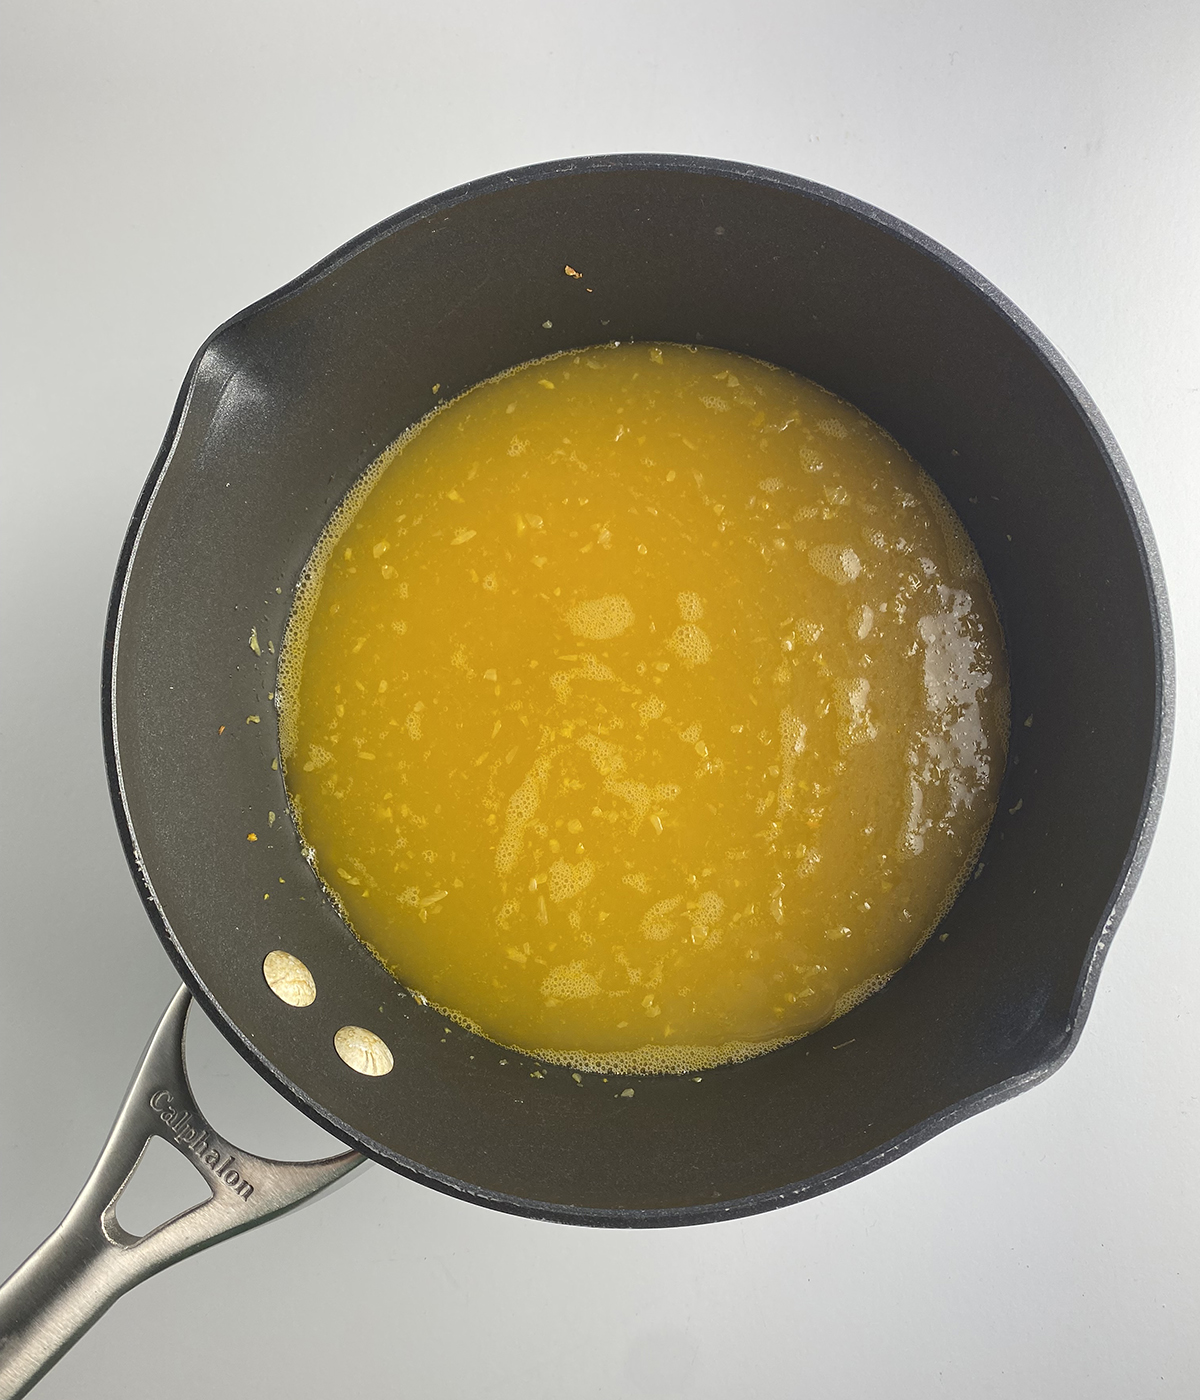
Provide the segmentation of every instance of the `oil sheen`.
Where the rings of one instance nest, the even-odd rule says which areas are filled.
[[[974,862],[994,810],[1009,728],[1004,644],[986,580],[964,529],[929,478],[879,426],[820,387],[770,365],[713,349],[635,343],[561,354],[477,386],[429,417],[377,461],[330,521],[299,588],[279,671],[285,775],[304,843],[352,928],[405,986],[493,1040],[587,1070],[679,1073],[754,1055],[818,1028],[884,984],[931,932]]]

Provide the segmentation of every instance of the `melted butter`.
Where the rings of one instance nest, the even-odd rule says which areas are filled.
[[[1008,697],[1003,641],[986,581],[966,533],[930,480],[880,427],[824,390],[785,371],[721,351],[635,344],[564,354],[480,385],[437,412],[383,455],[330,521],[297,594],[278,687],[286,780],[306,845],[352,928],[402,983],[491,1039],[588,1070],[682,1071],[747,1057],[814,1030],[880,987],[932,931],[974,861],[994,810],[1007,739]]]

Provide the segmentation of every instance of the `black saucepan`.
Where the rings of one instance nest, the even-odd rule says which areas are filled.
[[[1107,945],[1146,854],[1166,772],[1171,702],[1167,601],[1150,532],[1120,453],[1086,393],[1036,328],[976,273],[912,228],[837,192],[776,172],[702,159],[639,155],[566,161],[506,173],[442,194],[379,225],[216,331],[194,361],[123,547],[108,624],[103,691],[106,757],[117,822],[149,915],[189,988],[244,1057],[302,1110],[371,1159],[440,1190],[518,1214],[589,1225],[677,1225],[749,1214],[807,1198],[882,1165],[937,1132],[1049,1075],[1075,1045]],[[705,343],[763,358],[814,379],[876,418],[930,472],[968,527],[990,576],[1010,647],[1013,739],[997,816],[977,869],[928,946],[877,995],[825,1030],[759,1059],[688,1078],[623,1079],[573,1075],[444,1027],[444,1018],[404,993],[343,925],[300,850],[277,761],[275,658],[300,570],[332,509],[373,457],[436,403],[509,366],[564,348],[631,339]],[[283,1004],[263,981],[263,958],[280,948],[310,967],[319,993],[304,1009]],[[395,1067],[383,1077],[356,1074],[333,1049],[342,1026],[363,1026],[387,1043]]]

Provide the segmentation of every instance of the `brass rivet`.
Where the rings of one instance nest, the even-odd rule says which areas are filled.
[[[296,957],[282,950],[274,950],[267,955],[263,964],[263,975],[270,989],[285,1003],[294,1007],[306,1007],[312,1004],[316,997],[316,987],[314,978],[306,965]]]
[[[390,1072],[394,1064],[392,1053],[383,1040],[371,1031],[357,1026],[344,1026],[335,1034],[334,1044],[340,1058],[352,1069],[359,1073],[370,1076],[382,1076]]]

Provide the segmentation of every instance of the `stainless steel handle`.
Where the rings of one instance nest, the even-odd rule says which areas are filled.
[[[313,1162],[278,1162],[237,1149],[213,1130],[197,1109],[185,1071],[183,1037],[191,996],[181,987],[152,1036],[96,1166],[64,1221],[0,1288],[0,1400],[22,1397],[75,1341],[127,1290],[170,1264],[298,1206],[349,1173],[366,1160],[356,1151]],[[212,1197],[137,1238],[118,1225],[115,1208],[152,1136],[161,1137],[187,1157],[210,1183]]]

